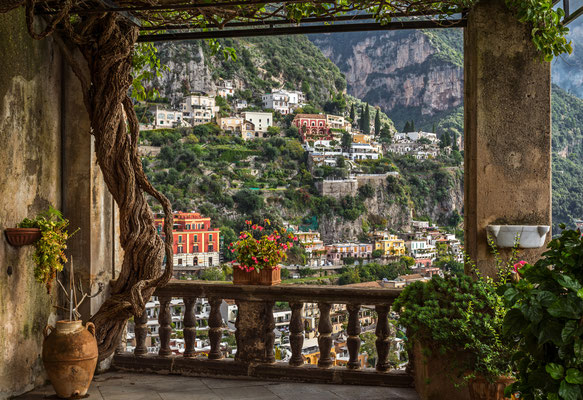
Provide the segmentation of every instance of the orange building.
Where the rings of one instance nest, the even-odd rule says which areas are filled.
[[[193,212],[188,213],[182,212],[174,213],[173,239],[174,266],[214,266],[219,265],[220,230],[211,228],[211,219],[203,217],[201,214]],[[155,224],[157,230],[162,236],[164,221],[162,215],[156,215]]]

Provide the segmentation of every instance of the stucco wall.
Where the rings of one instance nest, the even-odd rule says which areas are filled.
[[[79,82],[61,56],[56,45],[51,37],[38,41],[31,39],[26,29],[23,10],[17,10],[0,15],[0,162],[0,228],[2,235],[0,242],[0,399],[25,392],[46,381],[40,357],[43,337],[42,332],[47,323],[54,324],[57,318],[54,312],[57,301],[56,292],[49,296],[42,284],[35,282],[33,275],[32,246],[17,249],[7,244],[3,232],[4,228],[13,227],[25,217],[33,217],[51,204],[60,209],[69,220],[71,229],[81,229],[68,242],[67,256],[74,256],[76,276],[82,280],[84,288],[88,288],[93,281],[106,284],[106,290],[99,296],[84,302],[80,309],[84,322],[97,311],[109,292],[108,282],[112,279],[114,266],[121,266],[122,253],[119,247],[119,227],[116,209],[96,162],[88,115],[83,104]]]
[[[531,40],[530,27],[518,22],[501,0],[482,0],[469,12],[465,38],[465,207],[466,250],[483,273],[493,275],[497,272],[494,260],[487,244],[486,225],[551,225],[551,93],[550,63],[540,61],[540,57]],[[522,250],[520,258],[532,262],[536,261],[544,249]]]
[[[3,232],[5,227],[13,227],[25,217],[33,217],[51,204],[57,207],[61,207],[61,159],[60,155],[61,119],[61,59],[50,39],[40,42],[31,40],[26,30],[24,14],[21,10],[0,15],[0,108],[0,229],[2,233],[0,240],[0,399],[32,389],[36,385],[43,383],[45,379],[40,357],[42,342],[42,332],[46,324],[56,319],[52,306],[55,296],[49,296],[42,284],[36,282],[33,275],[32,246],[14,248],[7,243]]]

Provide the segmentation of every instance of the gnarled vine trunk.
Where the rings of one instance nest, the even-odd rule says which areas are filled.
[[[94,137],[97,159],[107,186],[119,208],[120,242],[125,254],[120,274],[111,289],[111,295],[91,319],[95,325],[100,360],[109,357],[117,346],[127,320],[133,315],[141,315],[144,310],[145,303],[157,286],[163,285],[171,278],[173,266],[172,257],[172,212],[171,205],[167,198],[152,187],[144,173],[138,151],[139,124],[129,94],[131,84],[132,56],[139,31],[136,26],[118,14],[111,12],[89,15],[73,27],[68,12],[75,2],[67,0],[61,12],[48,23],[42,33],[35,33],[33,26],[35,0],[26,0],[27,22],[31,36],[39,40],[57,29],[63,34],[55,39],[81,83],[85,104],[91,120],[91,133]],[[146,192],[162,204],[165,215],[164,233],[165,241],[160,238],[154,226],[154,217],[145,197]],[[7,11],[23,2],[0,0],[0,10]],[[73,55],[77,48],[83,56],[87,65],[80,64]],[[161,269],[164,251],[166,256],[166,270],[162,273]]]

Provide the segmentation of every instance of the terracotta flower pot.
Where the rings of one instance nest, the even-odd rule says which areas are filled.
[[[257,285],[272,286],[281,283],[281,267],[264,268],[258,272],[254,271],[248,272],[240,269],[237,265],[233,265],[233,283],[237,285]]]
[[[469,383],[469,389],[471,400],[504,400],[510,398],[504,396],[504,389],[515,381],[515,379],[510,377],[499,377],[495,382],[491,382],[482,377],[473,378]]]
[[[55,328],[48,325],[45,329],[45,339],[43,345],[43,362],[49,378],[58,397],[68,399],[82,397],[86,395],[93,377],[97,363],[98,349],[95,337],[95,326],[89,321],[84,328],[81,321],[58,321]]]
[[[32,244],[41,238],[41,233],[40,229],[36,228],[6,228],[5,233],[8,243],[16,247]]]

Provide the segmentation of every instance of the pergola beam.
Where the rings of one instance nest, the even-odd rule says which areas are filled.
[[[458,19],[444,20],[421,20],[395,21],[384,24],[378,23],[363,23],[345,24],[275,27],[248,29],[213,30],[205,31],[171,33],[148,35],[142,35],[138,38],[138,42],[174,41],[183,40],[193,40],[259,36],[270,35],[320,34],[326,33],[394,30],[417,29],[450,28],[460,28],[466,26],[466,20],[462,18]]]

